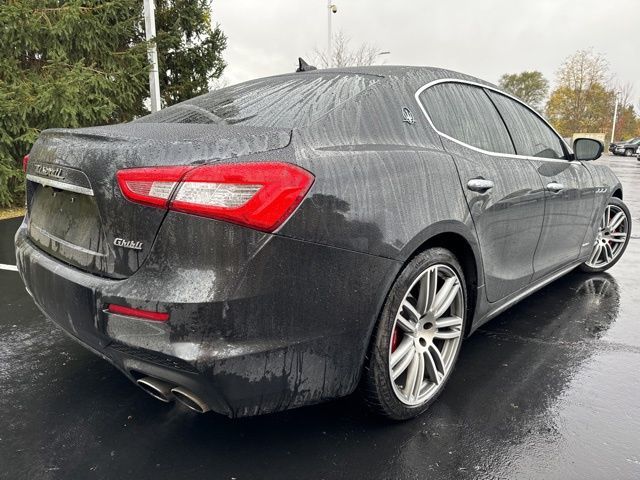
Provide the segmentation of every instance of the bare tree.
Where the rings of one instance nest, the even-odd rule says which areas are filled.
[[[625,107],[633,104],[634,90],[632,82],[618,82],[614,88],[617,94],[617,98],[619,105]]]
[[[557,83],[570,89],[576,91],[589,91],[595,84],[604,85],[609,85],[612,79],[609,69],[609,64],[607,60],[604,56],[590,49],[588,50],[580,50],[568,57],[560,68],[557,75]]]
[[[387,52],[382,52],[375,46],[365,43],[361,44],[355,48],[351,48],[351,39],[342,32],[339,32],[333,36],[332,43],[333,47],[331,53],[317,48],[314,51],[314,62],[317,67],[322,68],[357,66],[364,66],[373,65],[376,61],[379,55]]]
[[[560,133],[567,136],[577,132],[605,132],[610,129],[614,106],[615,92],[611,87],[612,79],[606,58],[592,50],[579,50],[567,58],[558,71],[555,90],[551,93],[546,110],[547,116]]]
[[[211,79],[208,84],[209,91],[212,91],[220,89],[229,86],[229,82],[227,78],[222,76],[223,77],[215,78]]]

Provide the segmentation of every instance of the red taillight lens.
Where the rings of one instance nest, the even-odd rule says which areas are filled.
[[[275,230],[284,222],[300,203],[313,183],[314,176],[302,168],[290,164],[278,162],[207,165],[195,168],[191,167],[177,167],[149,168],[125,170],[118,172],[118,181],[124,196],[133,201],[149,205],[168,208],[172,210],[223,220],[270,232]]]
[[[23,171],[26,173],[28,165],[29,160],[29,156],[28,154],[23,157]]]
[[[313,177],[309,172],[290,164],[273,162],[263,163],[227,164],[205,166],[197,168],[187,173],[180,184],[170,205],[170,209],[229,221],[265,231],[273,231],[284,222],[302,200],[313,182]]]
[[[169,318],[169,314],[167,313],[143,310],[119,305],[112,304],[107,307],[107,312],[121,315],[134,317],[142,319],[155,321],[162,322],[166,322]]]

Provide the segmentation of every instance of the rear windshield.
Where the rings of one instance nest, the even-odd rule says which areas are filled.
[[[273,127],[290,129],[307,125],[373,84],[379,77],[353,74],[301,74],[297,76],[291,76],[261,79],[217,90],[172,106],[138,119],[136,122],[155,123],[240,124],[247,126]]]

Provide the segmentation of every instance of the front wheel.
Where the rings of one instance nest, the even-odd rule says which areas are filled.
[[[626,149],[624,155],[628,157],[629,157],[634,155],[634,151],[631,149]]]
[[[609,201],[600,220],[599,228],[593,246],[590,258],[583,264],[579,267],[584,271],[589,272],[602,272],[610,268],[619,261],[627,246],[630,239],[631,231],[631,215],[626,205],[618,198],[612,197]]]
[[[465,280],[459,262],[451,252],[442,248],[431,248],[413,258],[401,273],[391,289],[374,332],[363,379],[365,400],[376,413],[397,420],[413,418],[425,411],[441,392],[453,369],[459,353],[467,319],[467,294]]]

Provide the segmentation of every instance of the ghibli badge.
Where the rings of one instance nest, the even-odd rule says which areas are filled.
[[[114,241],[114,245],[120,247],[136,250],[142,250],[143,246],[143,242],[139,241],[127,240],[117,237]]]

